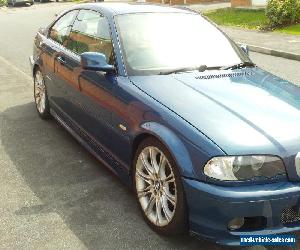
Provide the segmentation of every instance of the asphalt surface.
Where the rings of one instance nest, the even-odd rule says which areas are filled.
[[[150,230],[143,220],[137,208],[135,200],[130,191],[114,176],[88,153],[63,129],[54,121],[43,121],[39,119],[36,113],[33,101],[32,84],[28,62],[28,57],[31,53],[33,36],[38,28],[46,25],[53,19],[55,14],[73,4],[61,3],[46,3],[30,7],[10,8],[4,8],[0,9],[0,166],[0,249],[213,249],[229,249],[205,241],[186,236],[170,238],[160,236]],[[292,61],[253,53],[251,56],[255,62],[266,69],[295,83],[300,84],[299,72],[300,62]],[[266,249],[263,247],[251,247],[242,249]]]

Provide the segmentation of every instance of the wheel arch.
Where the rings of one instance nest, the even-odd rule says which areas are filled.
[[[42,71],[43,71],[43,62],[40,56],[41,55],[36,55],[36,52],[35,54],[34,52],[35,56],[30,56],[29,59],[31,66],[32,71],[32,75],[33,77],[35,73],[38,68]]]
[[[161,124],[154,122],[146,122],[141,126],[143,131],[134,138],[132,145],[132,161],[133,161],[137,150],[141,142],[150,137],[154,138],[160,142],[166,147],[173,158],[176,164],[181,175],[190,177],[194,176],[193,169],[192,161],[186,147],[182,141],[175,133],[165,126]]]
[[[39,70],[40,67],[37,63],[33,65],[32,73],[33,75],[34,76],[38,68]]]

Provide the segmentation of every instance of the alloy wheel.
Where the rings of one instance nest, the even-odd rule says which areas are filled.
[[[36,106],[39,113],[42,114],[45,112],[46,106],[46,87],[44,82],[42,73],[38,70],[35,75],[34,82],[34,94]]]
[[[162,227],[167,225],[171,222],[176,210],[177,200],[177,192],[175,178],[173,171],[167,158],[162,151],[153,146],[148,146],[141,151],[138,157],[136,164],[135,179],[137,195],[143,211],[148,220],[157,226]]]

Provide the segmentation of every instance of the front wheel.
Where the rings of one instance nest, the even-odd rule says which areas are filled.
[[[45,84],[43,75],[39,68],[35,71],[34,78],[34,98],[37,110],[39,115],[42,119],[46,119],[50,118],[50,110],[47,92],[46,86]]]
[[[171,155],[164,145],[154,138],[150,138],[142,142],[137,151],[134,162],[133,180],[137,199],[144,218],[149,225],[157,232],[166,235],[173,235],[183,233],[187,231],[187,215],[185,198],[180,176],[175,163]]]

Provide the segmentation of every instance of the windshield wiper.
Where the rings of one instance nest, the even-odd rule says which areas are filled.
[[[177,73],[184,72],[192,71],[196,70],[200,72],[205,72],[203,71],[210,70],[218,69],[222,68],[219,66],[213,67],[209,67],[206,65],[199,65],[201,66],[193,67],[184,67],[175,69],[168,71],[158,73],[161,75],[175,74]]]
[[[236,64],[235,64],[228,66],[221,67],[221,70],[236,69],[238,69],[248,67],[253,67],[257,66],[252,62],[248,61],[244,62]]]

